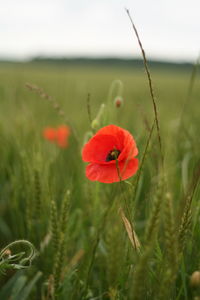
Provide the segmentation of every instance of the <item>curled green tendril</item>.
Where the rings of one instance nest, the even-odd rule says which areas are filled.
[[[9,244],[0,251],[0,272],[4,274],[6,269],[21,269],[28,268],[31,264],[33,259],[36,257],[37,253],[35,248],[32,243],[26,240],[18,240]],[[13,255],[11,249],[17,245],[23,245],[27,247],[29,251],[28,253],[25,251],[20,252]],[[24,257],[26,254],[27,253],[27,257]]]

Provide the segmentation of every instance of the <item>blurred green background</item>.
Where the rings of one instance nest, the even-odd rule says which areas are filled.
[[[139,151],[139,160],[141,161],[154,117],[154,113],[145,71],[142,66],[113,65],[107,64],[67,64],[36,61],[24,63],[0,63],[0,240],[1,248],[16,239],[27,239],[33,243],[39,255],[33,262],[33,267],[19,275],[9,288],[5,286],[14,273],[9,273],[0,279],[7,296],[1,300],[10,298],[9,290],[18,299],[52,299],[47,291],[52,285],[50,275],[59,273],[59,299],[118,299],[133,299],[131,284],[132,280],[130,266],[137,262],[137,256],[130,251],[130,243],[117,212],[122,203],[123,193],[127,197],[130,210],[134,204],[133,214],[136,231],[142,244],[145,240],[145,230],[152,211],[153,199],[160,180],[160,155],[156,131],[154,130],[143,168],[136,195],[126,183],[121,190],[117,184],[108,185],[90,182],[85,177],[84,170],[85,166],[81,159],[81,150],[86,132],[92,131],[87,111],[87,101],[89,92],[92,120],[96,117],[102,103],[107,104],[110,110],[109,121],[130,131],[135,138]],[[151,65],[151,72],[156,99],[167,181],[167,190],[172,195],[176,229],[179,225],[184,206],[185,200],[191,185],[195,180],[194,170],[198,167],[200,142],[199,135],[200,115],[199,94],[199,72],[196,73],[191,85],[192,66],[177,67],[177,65],[168,67]],[[182,266],[171,299],[191,299],[192,295],[188,282],[189,275],[200,266],[199,248],[200,242],[198,221],[199,217],[199,189],[193,202],[194,208],[192,231]],[[77,141],[71,133],[68,149],[60,149],[43,139],[42,132],[45,127],[62,125],[65,121],[51,102],[26,87],[26,83],[36,85],[53,98],[62,109],[77,133]],[[52,238],[52,229],[57,226],[62,218],[66,220],[66,227],[63,231],[65,245],[62,255],[54,249]],[[152,265],[156,262],[164,267],[165,249],[166,245],[162,238],[163,224],[161,223],[158,240],[152,258]],[[146,290],[147,295],[155,296],[159,288],[158,278],[160,278],[159,267],[155,267],[155,277],[149,276],[150,288]],[[28,296],[24,296],[24,289],[37,271],[42,271],[42,276],[37,283],[31,286]],[[121,80],[124,90],[118,94],[117,89],[110,90],[114,80]],[[118,199],[111,211],[102,228],[102,221],[106,208]],[[70,190],[70,209],[63,209],[66,190]],[[123,105],[118,109],[114,104],[114,99],[119,96],[123,97]],[[62,272],[56,269],[56,256],[60,261]],[[18,285],[19,276],[25,276],[24,284]],[[136,175],[128,181],[134,186],[136,182]],[[54,204],[57,212],[57,220],[53,214]]]

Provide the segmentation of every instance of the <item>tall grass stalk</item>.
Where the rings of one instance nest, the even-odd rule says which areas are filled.
[[[62,203],[59,215],[59,220],[57,217],[57,225],[56,227],[56,223],[51,226],[55,226],[53,230],[54,242],[54,246],[55,250],[53,271],[54,285],[55,293],[56,297],[58,295],[58,291],[61,283],[62,276],[62,272],[65,268],[66,254],[66,237],[67,223],[67,219],[69,211],[69,205],[70,193],[71,192],[67,191],[62,201]],[[56,212],[55,205],[53,205],[52,214],[52,222],[56,221]]]
[[[181,221],[179,228],[179,232],[178,236],[179,246],[180,252],[182,253],[185,247],[186,242],[187,238],[188,231],[189,231],[192,219],[192,207],[191,209],[193,197],[198,186],[200,178],[200,167],[197,167],[197,169],[194,173],[193,179],[187,195],[186,199],[182,216]]]
[[[190,102],[193,90],[197,75],[197,73],[200,63],[200,54],[199,54],[196,60],[196,61],[193,65],[193,66],[189,81],[188,88],[184,103],[183,104],[182,109],[180,115],[180,129],[183,121],[183,116],[187,107],[188,104],[189,106],[189,102]]]
[[[127,14],[130,20],[134,31],[142,54],[144,65],[148,80],[150,93],[152,100],[155,117],[155,120],[157,129],[157,133],[160,150],[162,165],[164,160],[163,156],[161,140],[160,130],[159,125],[157,107],[154,92],[151,76],[151,74],[148,65],[145,52],[140,38],[136,27],[130,14],[128,9],[126,9]]]
[[[174,215],[174,211],[172,201],[172,197],[170,193],[166,191],[165,197],[164,220],[164,242],[165,244],[164,259],[161,266],[162,270],[160,275],[161,281],[158,288],[159,288],[158,297],[159,300],[164,299],[170,299],[172,296],[178,269],[178,252],[177,235],[175,227]]]
[[[148,151],[151,139],[152,139],[152,136],[155,124],[155,119],[151,127],[151,129],[149,133],[149,134],[145,147],[141,160],[140,165],[138,172],[136,176],[136,181],[134,187],[134,194],[133,199],[135,200],[137,195],[138,187],[140,179],[144,164]]]

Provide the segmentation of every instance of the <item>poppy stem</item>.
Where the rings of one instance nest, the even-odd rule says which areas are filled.
[[[118,161],[119,160],[115,159],[116,163],[116,166],[119,178],[120,182],[119,180],[119,184],[121,191],[122,195],[124,199],[125,206],[128,216],[131,229],[131,233],[134,245],[134,247],[136,251],[138,250],[135,238],[133,226],[131,214],[130,210],[128,206],[127,200],[123,192],[122,185],[122,179],[119,167]]]
[[[105,211],[103,216],[102,221],[99,226],[97,230],[96,238],[95,238],[91,255],[91,259],[89,264],[86,276],[85,285],[82,296],[84,300],[88,289],[90,277],[93,265],[95,258],[96,251],[100,240],[100,236],[103,229],[105,225],[108,215],[112,208],[115,201],[113,201],[112,200],[111,205],[109,205]]]
[[[114,99],[114,95],[118,96],[122,96],[123,90],[124,89],[123,84],[121,80],[118,79],[113,81],[112,82],[109,89],[108,94],[106,105],[106,111],[104,115],[104,123],[105,125],[112,120],[113,123],[112,117],[113,117],[111,113],[112,111],[111,109],[113,104],[112,99]]]
[[[91,97],[90,93],[88,93],[87,100],[87,111],[90,124],[91,126],[92,120],[91,108],[90,101]]]

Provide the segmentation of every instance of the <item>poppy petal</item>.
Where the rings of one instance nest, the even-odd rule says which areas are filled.
[[[111,164],[105,165],[93,163],[90,163],[86,168],[86,177],[92,181],[97,181],[105,183],[108,183],[119,182],[120,180],[116,164]],[[122,180],[126,180],[127,179],[135,174],[138,168],[139,163],[137,158],[132,158],[131,160],[127,161],[122,161],[118,163],[120,174]]]
[[[117,144],[117,145],[120,151],[122,149],[124,144],[123,145],[124,137],[124,131],[127,131],[115,125],[111,124],[111,125],[106,126],[100,129],[96,134],[96,136],[99,135],[110,135],[114,137],[115,137]]]
[[[101,134],[103,135],[96,135],[87,143],[85,145],[82,152],[82,157],[83,161],[97,163],[104,163],[106,162],[106,158],[108,154],[111,150],[116,148],[116,149],[120,150],[117,142],[115,137],[111,135],[105,135]]]
[[[138,150],[136,146],[136,144],[132,135],[126,130],[115,125],[111,124],[100,129],[90,141],[84,146],[83,153],[83,160],[89,162],[105,162],[105,159],[110,150],[114,149],[114,147],[118,150],[122,151],[121,152],[118,158],[118,162],[127,158],[130,159],[134,157],[138,154]],[[105,149],[104,154],[103,153],[101,157],[101,149],[99,149],[100,142],[102,144],[101,147]],[[115,143],[109,143],[108,140],[112,138],[113,141],[115,138]],[[104,137],[107,135],[109,138]],[[107,155],[106,153],[107,150]]]
[[[136,146],[136,144],[132,135],[126,130],[124,130],[124,146],[123,150],[119,156],[118,161],[122,160],[126,158],[130,159],[138,155],[138,150]]]
[[[120,134],[122,134],[124,130],[125,129],[123,129],[118,126],[111,124],[112,125],[108,125],[104,127],[103,127],[99,130],[98,131],[96,134],[97,135],[106,135],[108,134],[114,136],[118,139],[120,136]]]

